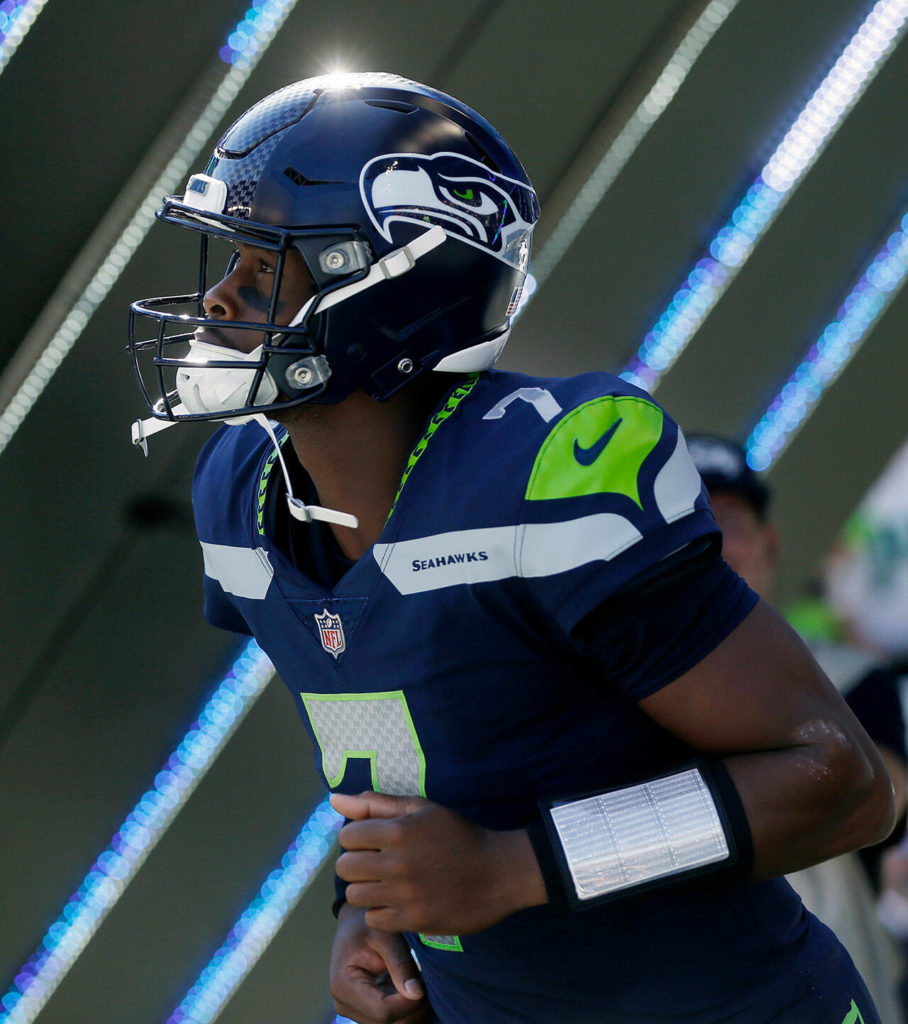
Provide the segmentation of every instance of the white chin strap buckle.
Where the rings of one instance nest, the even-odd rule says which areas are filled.
[[[333,523],[354,529],[358,528],[358,518],[354,515],[333,510],[317,505],[307,505],[288,492],[287,499],[289,510],[292,516],[299,521],[308,523],[317,520]]]
[[[354,529],[358,528],[358,518],[354,515],[330,509],[316,505],[307,505],[293,495],[289,472],[279,443],[269,420],[264,414],[256,414],[253,418],[268,434],[273,444],[281,466],[287,490],[287,502],[291,516],[298,521],[309,523],[316,520],[332,523]]]
[[[412,269],[418,260],[445,242],[447,237],[444,229],[435,224],[405,246],[393,251],[373,264],[366,275],[359,280],[339,288],[321,297],[316,296],[312,301],[317,301],[315,312],[320,313],[364,290],[382,282],[396,278]],[[303,308],[298,316],[300,318],[307,307]],[[298,322],[295,318],[291,326]]]
[[[148,456],[148,448],[147,437],[176,425],[177,420],[163,420],[152,416],[143,420],[138,418],[131,426],[131,437],[133,445],[140,447],[147,458]],[[181,403],[173,407],[173,412],[177,414],[188,411]]]

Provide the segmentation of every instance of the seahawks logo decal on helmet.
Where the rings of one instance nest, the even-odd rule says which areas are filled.
[[[459,154],[444,152],[430,156],[418,154],[386,154],[372,159],[364,166],[360,176],[360,192],[365,207],[378,232],[388,241],[392,241],[391,224],[401,221],[421,225],[437,224],[444,228],[447,234],[483,250],[522,271],[526,270],[529,254],[529,237],[539,210],[535,194],[525,183],[496,173],[480,162]]]

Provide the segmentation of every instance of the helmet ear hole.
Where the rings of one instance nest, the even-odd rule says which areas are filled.
[[[356,240],[348,240],[333,243],[321,251],[318,256],[318,265],[322,272],[328,275],[346,275],[354,272],[368,269],[372,261],[371,253],[367,244]]]
[[[351,362],[360,362],[365,358],[366,352],[365,347],[361,344],[357,342],[350,345],[346,351],[347,359]]]

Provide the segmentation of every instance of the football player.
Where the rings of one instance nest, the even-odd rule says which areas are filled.
[[[546,380],[493,370],[522,300],[538,203],[525,171],[503,138],[476,112],[436,89],[383,73],[310,78],[264,98],[227,129],[207,167],[165,203],[159,217],[202,240],[197,292],[133,303],[129,344],[152,417],[133,426],[135,443],[178,421],[223,420],[198,459],[193,498],[204,559],[207,618],[215,625],[255,636],[285,681],[314,742],[316,765],[343,816],[331,985],[338,1011],[365,1023],[442,1021],[446,1024],[692,1022],[867,1024],[880,1020],[846,952],[779,875],[880,839],[892,826],[892,788],[873,745],[796,635],[724,564],[706,495],[677,424],[649,395],[604,372]],[[220,269],[208,270],[226,240]]]

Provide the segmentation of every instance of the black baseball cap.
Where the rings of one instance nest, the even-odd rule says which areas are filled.
[[[769,488],[754,472],[747,463],[744,448],[724,439],[708,435],[691,435],[687,440],[689,451],[708,491],[738,494],[747,501],[760,518],[765,517],[770,497]]]

